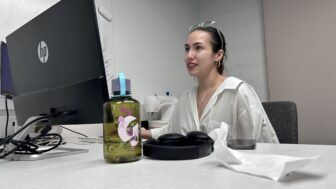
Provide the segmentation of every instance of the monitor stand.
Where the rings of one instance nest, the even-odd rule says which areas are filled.
[[[6,160],[13,161],[30,161],[39,160],[58,157],[77,154],[83,153],[87,153],[89,151],[86,149],[68,148],[62,147],[58,147],[50,151],[40,154],[17,154],[13,153],[5,157]],[[21,141],[25,139],[29,133],[31,133],[36,125],[36,123],[34,123],[29,126],[23,130],[17,135],[12,139],[15,140]],[[3,151],[3,154],[12,150],[17,146],[13,145],[15,144],[9,143]],[[31,117],[26,121],[24,125],[25,125],[33,120],[38,118],[42,116],[34,116],[36,117]]]

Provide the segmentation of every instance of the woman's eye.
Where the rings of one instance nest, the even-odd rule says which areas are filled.
[[[204,48],[201,46],[196,46],[195,48],[196,50],[200,50]]]
[[[190,48],[189,47],[185,47],[185,52],[189,52]]]

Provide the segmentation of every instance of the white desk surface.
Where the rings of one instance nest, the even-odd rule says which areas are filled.
[[[286,179],[280,182],[276,182],[266,178],[258,177],[232,171],[224,167],[211,155],[207,157],[195,160],[173,161],[164,161],[148,159],[144,157],[139,161],[131,163],[119,164],[109,164],[104,162],[102,151],[102,144],[91,144],[87,145],[75,146],[90,149],[89,153],[61,157],[36,161],[12,161],[0,160],[0,184],[2,189],[47,189],[77,189],[93,189],[97,188],[116,189],[150,189],[154,188],[163,189],[167,188],[178,189],[213,189],[217,188],[224,189],[235,188],[239,189],[284,188],[303,189],[312,188],[323,189],[336,187],[336,168],[335,164],[336,154],[336,146],[328,145],[308,145],[274,144],[257,144],[257,149],[251,153],[273,153],[289,155],[302,156],[320,154],[320,157],[298,171],[286,177]]]

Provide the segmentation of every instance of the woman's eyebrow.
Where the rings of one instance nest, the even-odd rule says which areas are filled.
[[[201,42],[196,42],[191,45],[193,46],[200,45],[204,44]]]
[[[202,45],[204,43],[200,42],[196,42],[191,45],[192,46]],[[186,43],[184,46],[187,47],[191,46],[190,45]]]

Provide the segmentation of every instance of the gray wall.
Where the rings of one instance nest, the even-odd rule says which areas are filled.
[[[290,100],[295,102],[298,108],[299,124],[299,143],[329,144],[336,144],[335,108],[336,106],[336,86],[334,83],[336,80],[335,68],[336,70],[336,39],[335,35],[336,31],[336,26],[335,22],[336,14],[336,1],[332,0],[283,0],[279,1],[273,0],[264,0],[265,30],[268,73],[270,93],[270,100]]]

